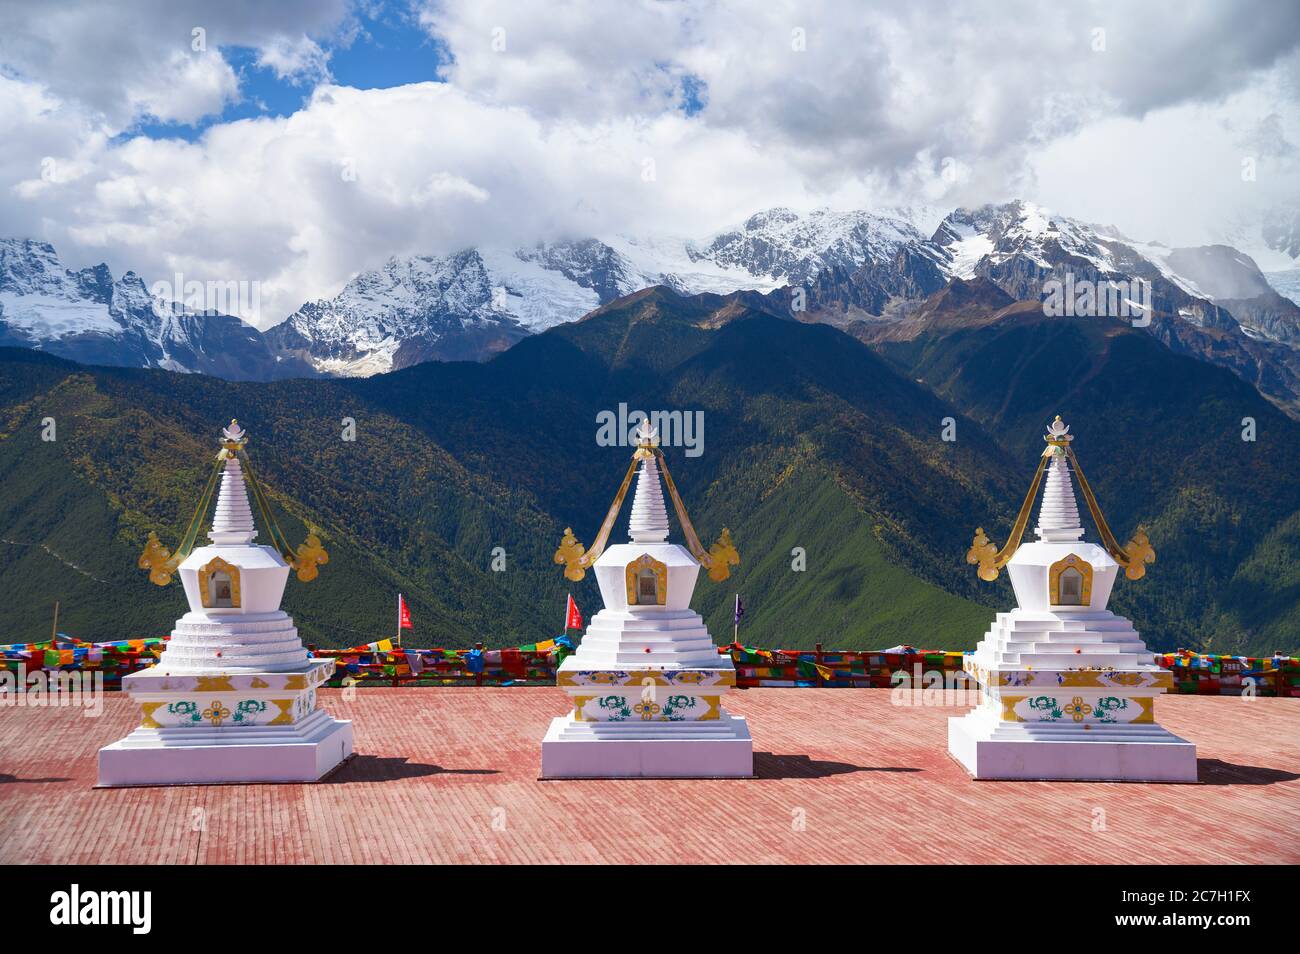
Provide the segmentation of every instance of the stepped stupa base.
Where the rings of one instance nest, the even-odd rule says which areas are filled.
[[[554,718],[542,743],[542,779],[588,778],[748,778],[753,776],[753,744],[745,718],[721,710],[719,718],[705,721],[665,722],[580,722],[571,715]]]
[[[976,709],[965,716],[949,718],[948,752],[973,778],[981,780],[1062,780],[1075,781],[1198,782],[1198,774],[1195,745],[1154,724],[1130,725],[1097,725],[1010,723],[998,720],[985,709]]]
[[[310,659],[295,671],[169,673],[166,652],[158,665],[124,677],[123,687],[142,708],[143,723],[124,738],[99,750],[99,787],[256,782],[316,782],[353,753],[352,722],[336,720],[318,706],[317,688],[330,677],[336,665],[329,659]]]
[[[353,753],[352,722],[333,719],[320,709],[292,726],[228,726],[218,727],[138,728],[124,738],[99,750],[98,787],[111,787],[188,784],[314,782],[320,780]]]

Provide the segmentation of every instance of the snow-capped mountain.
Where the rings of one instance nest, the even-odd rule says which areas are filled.
[[[474,358],[503,349],[528,334],[518,312],[508,308],[509,293],[499,292],[480,252],[471,249],[445,258],[423,257],[389,260],[383,267],[358,274],[334,298],[307,303],[284,322],[267,331],[268,342],[279,354],[298,356],[320,373],[364,376],[432,359],[452,360]],[[570,310],[594,307],[594,294]],[[530,305],[547,299],[544,291]],[[568,291],[564,282],[552,291]]]
[[[621,236],[550,242],[523,249],[478,248],[443,257],[392,258],[382,267],[358,274],[335,298],[307,303],[267,336],[278,355],[302,359],[322,374],[358,376],[399,368],[425,360],[481,358],[507,347],[522,336],[577,319],[602,304],[653,285],[665,285],[683,294],[763,291],[810,280],[828,268],[851,270],[890,262],[903,246],[924,241],[924,235],[900,214],[819,210],[809,213],[773,208],[704,241],[667,236]]]
[[[65,267],[51,244],[22,239],[0,239],[0,345],[31,347],[85,363],[157,368],[185,372],[203,372],[233,379],[262,379],[304,373],[304,367],[276,361],[258,330],[229,315],[201,315],[157,302],[138,275],[129,270],[116,281],[105,264],[74,271]]]
[[[1088,225],[1050,212],[1030,203],[1018,202],[956,210],[942,221],[932,240],[939,253],[941,266],[949,276],[964,279],[986,277],[1017,300],[1043,299],[1047,282],[1071,280],[1076,283],[1132,282],[1135,278],[1151,283],[1155,310],[1179,314],[1199,325],[1232,326],[1232,318],[1214,306],[1191,283],[1171,268],[1166,259],[1171,250],[1132,242],[1114,228]]]
[[[308,303],[266,334],[276,354],[302,359],[323,375],[361,376],[392,370],[431,359],[452,360],[481,359],[505,348],[525,336],[581,317],[600,305],[652,285],[665,284],[684,293],[700,290],[728,292],[751,286],[755,277],[705,263],[695,266],[686,254],[684,243],[667,240],[643,243],[623,238],[613,244],[589,239],[540,244],[526,249],[479,248],[439,257],[392,258],[379,268],[361,272],[334,298]]]
[[[957,210],[944,219],[930,241],[947,276],[965,279],[984,276],[1018,300],[1042,299],[1046,282],[1071,277],[1074,282],[1149,282],[1154,312],[1176,316],[1196,326],[1300,346],[1300,308],[1276,293],[1251,257],[1224,244],[1183,249],[1134,241],[1112,227],[1090,225],[1052,213],[1030,203],[1018,202]]]
[[[903,245],[922,242],[925,236],[910,222],[894,212],[877,213],[862,211],[835,212],[824,208],[805,214],[785,208],[774,208],[753,215],[737,228],[720,233],[704,244],[687,246],[693,261],[704,261],[793,285],[811,282],[824,270],[835,268],[851,271],[869,263],[882,264],[891,261]]]
[[[1265,276],[1273,289],[1296,304],[1300,304],[1300,268],[1294,268],[1285,270],[1266,272]]]
[[[1293,209],[1275,209],[1262,221],[1260,230],[1262,239],[1268,248],[1289,257],[1293,263],[1300,259],[1300,210]]]
[[[1294,413],[1300,406],[1300,305],[1276,292],[1250,256],[1224,245],[1174,249],[1157,243],[1134,242],[1112,227],[1094,226],[1052,214],[1029,203],[1015,202],[972,210],[958,209],[945,219],[931,239],[941,267],[950,280],[983,278],[1018,301],[1044,299],[1050,282],[1091,283],[1094,290],[1109,282],[1129,291],[1129,299],[1149,297],[1153,318],[1148,330],[1169,348],[1228,368]],[[1140,294],[1134,295],[1137,278],[1142,281]]]
[[[932,208],[858,211],[768,209],[703,240],[654,234],[544,242],[528,248],[469,248],[450,255],[395,258],[356,275],[333,297],[308,302],[264,335],[233,317],[200,315],[157,305],[134,272],[114,280],[104,265],[73,272],[43,242],[0,241],[0,344],[24,344],[85,361],[208,372],[229,377],[275,378],[291,375],[367,376],[428,360],[483,359],[528,335],[579,318],[603,304],[656,284],[686,294],[755,291],[766,294],[790,285],[806,289],[808,318],[842,323],[894,320],[955,280],[986,279],[1015,300],[1040,300],[1051,281],[1148,282],[1152,307],[1164,318],[1154,330],[1164,341],[1216,361],[1229,352],[1234,368],[1272,359],[1241,354],[1243,341],[1293,349],[1300,368],[1300,306],[1273,290],[1250,256],[1226,245],[1184,249],[1131,240],[1112,227],[1090,225],[1021,201],[953,211],[941,218]],[[1198,338],[1191,332],[1218,335],[1214,349]]]
[[[1261,211],[1252,207],[1242,207],[1231,213],[1219,224],[1218,233],[1223,243],[1247,253],[1265,272],[1284,271],[1300,267],[1300,207],[1281,204]]]

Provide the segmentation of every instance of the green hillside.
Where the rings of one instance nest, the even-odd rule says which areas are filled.
[[[33,360],[44,364],[25,400],[7,407],[0,419],[0,470],[5,486],[0,512],[0,570],[0,589],[12,595],[1,618],[6,640],[32,639],[47,633],[52,602],[62,601],[62,630],[84,638],[109,639],[166,631],[185,606],[179,585],[159,590],[134,565],[148,530],[157,528],[165,542],[178,540],[197,500],[215,452],[216,426],[237,415],[252,432],[251,456],[292,542],[305,537],[307,521],[319,529],[332,558],[319,581],[307,586],[291,580],[284,602],[306,638],[322,645],[347,645],[391,634],[397,592],[404,592],[426,632],[438,632],[447,645],[467,645],[477,639],[516,643],[537,630],[529,600],[559,598],[562,581],[548,575],[540,591],[516,574],[488,572],[488,541],[502,541],[515,561],[538,562],[550,552],[535,541],[559,534],[554,522],[517,494],[468,473],[420,434],[383,415],[359,409],[354,396],[329,382],[286,382],[282,387],[234,384],[204,377],[112,369],[83,369],[27,352],[5,352],[0,371],[6,385]],[[354,443],[341,442],[339,421],[350,412],[365,420]],[[57,421],[57,442],[40,441],[40,421],[48,415]],[[43,543],[96,578],[76,573],[35,544]]]
[[[284,603],[310,642],[339,647],[391,635],[399,590],[413,605],[416,645],[513,645],[556,635],[568,590],[590,616],[600,605],[593,577],[571,586],[550,558],[565,526],[590,544],[631,452],[597,443],[597,413],[618,408],[703,412],[703,454],[666,447],[673,473],[705,543],[729,526],[743,561],[724,585],[701,579],[695,601],[718,641],[729,640],[734,593],[747,602],[741,640],[767,646],[880,648],[899,643],[968,649],[1013,598],[1005,579],[981,584],[963,558],[977,524],[1002,541],[1033,471],[1044,424],[1058,411],[1073,425],[1079,456],[1118,535],[1145,522],[1160,557],[1145,580],[1117,586],[1115,608],[1131,615],[1152,646],[1244,651],[1300,648],[1300,487],[1294,425],[1232,374],[1175,354],[1132,328],[1011,314],[870,347],[832,328],[783,320],[731,298],[679,296],[655,288],[604,307],[582,321],[527,339],[488,363],[427,363],[373,379],[236,383],[166,372],[82,367],[30,351],[0,350],[0,639],[17,642],[46,634],[53,600],[62,601],[62,630],[94,640],[162,633],[185,608],[180,587],[154,588],[134,563],[149,529],[175,543],[198,497],[223,423],[236,416],[251,433],[250,454],[293,543],[316,527],[332,556],[317,582],[290,581]],[[1239,421],[1255,415],[1261,439],[1243,446]],[[57,421],[58,441],[39,440],[46,416]],[[341,440],[344,418],[356,421],[356,441]],[[956,421],[957,441],[940,439],[946,418]],[[504,573],[490,567],[497,547],[507,554]],[[807,569],[793,569],[794,548],[801,548]]]
[[[1145,525],[1159,558],[1143,581],[1118,583],[1112,608],[1134,618],[1149,645],[1165,650],[1182,647],[1258,655],[1300,649],[1300,426],[1229,371],[1171,351],[1144,332],[1111,320],[1044,318],[1017,306],[996,322],[977,328],[935,329],[911,342],[881,346],[905,373],[917,376],[997,434],[1020,461],[1027,481],[1029,465],[1041,448],[1042,424],[1059,412],[1071,425],[1080,462],[1115,533],[1123,539],[1139,524]],[[1006,523],[982,522],[999,543],[1006,537]],[[1244,418],[1255,420],[1256,441],[1242,440]]]
[[[732,631],[733,592],[743,593],[746,609],[742,642],[802,649],[821,641],[827,648],[883,648],[902,643],[970,649],[987,628],[994,611],[918,579],[891,558],[877,536],[881,528],[863,518],[849,494],[818,466],[811,466],[763,476],[762,485],[731,495],[730,506],[745,505],[746,557],[731,580],[719,587],[705,580],[699,587],[697,606],[717,636]],[[802,571],[795,570],[795,547],[803,547],[806,564]]]

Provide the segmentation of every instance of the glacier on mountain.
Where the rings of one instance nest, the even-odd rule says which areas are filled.
[[[1279,341],[1300,340],[1300,322],[1289,312],[1295,303],[1274,294],[1249,256],[1223,245],[1180,250],[1131,240],[1112,227],[1089,225],[1020,200],[941,213],[928,206],[866,210],[768,208],[704,239],[650,234],[562,239],[520,248],[478,247],[447,254],[395,257],[353,276],[332,296],[310,301],[263,334],[229,316],[200,315],[152,299],[142,280],[130,272],[115,281],[104,265],[75,271],[65,268],[50,245],[26,240],[0,240],[0,343],[19,343],[90,361],[264,377],[310,374],[366,376],[429,360],[481,360],[536,332],[580,318],[601,305],[656,284],[684,295],[754,291],[764,295],[790,285],[808,286],[813,307],[837,309],[842,318],[887,315],[895,302],[921,299],[953,280],[988,279],[1016,300],[1041,298],[1045,283],[1066,276],[1097,282],[1140,279],[1154,284],[1157,309],[1195,325]],[[1234,292],[1223,308],[1214,301]]]

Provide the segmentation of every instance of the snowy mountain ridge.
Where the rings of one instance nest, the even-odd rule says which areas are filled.
[[[129,270],[116,280],[104,264],[74,271],[65,267],[51,244],[27,239],[0,239],[0,344],[44,350],[85,363],[158,368],[180,372],[201,372],[234,379],[263,379],[311,372],[299,363],[278,361],[257,329],[230,315],[197,314],[176,304],[157,301],[138,274]]]
[[[703,240],[661,235],[594,237],[540,243],[529,248],[468,248],[448,255],[396,257],[354,276],[333,296],[308,302],[264,334],[230,316],[197,315],[153,300],[140,277],[130,271],[115,281],[105,265],[70,271],[49,244],[22,239],[0,240],[0,343],[42,348],[80,360],[264,378],[303,374],[366,376],[429,360],[482,360],[528,335],[581,317],[603,304],[655,284],[684,293],[770,292],[788,285],[809,286],[816,307],[876,317],[888,314],[894,302],[919,300],[955,280],[988,279],[1016,300],[1039,299],[1051,279],[1142,280],[1153,284],[1157,308],[1195,326],[1300,346],[1300,326],[1294,302],[1276,293],[1250,257],[1226,245],[1179,249],[1131,240],[1112,227],[1089,225],[1022,201],[953,210],[942,217],[932,208],[835,211],[770,208]]]

